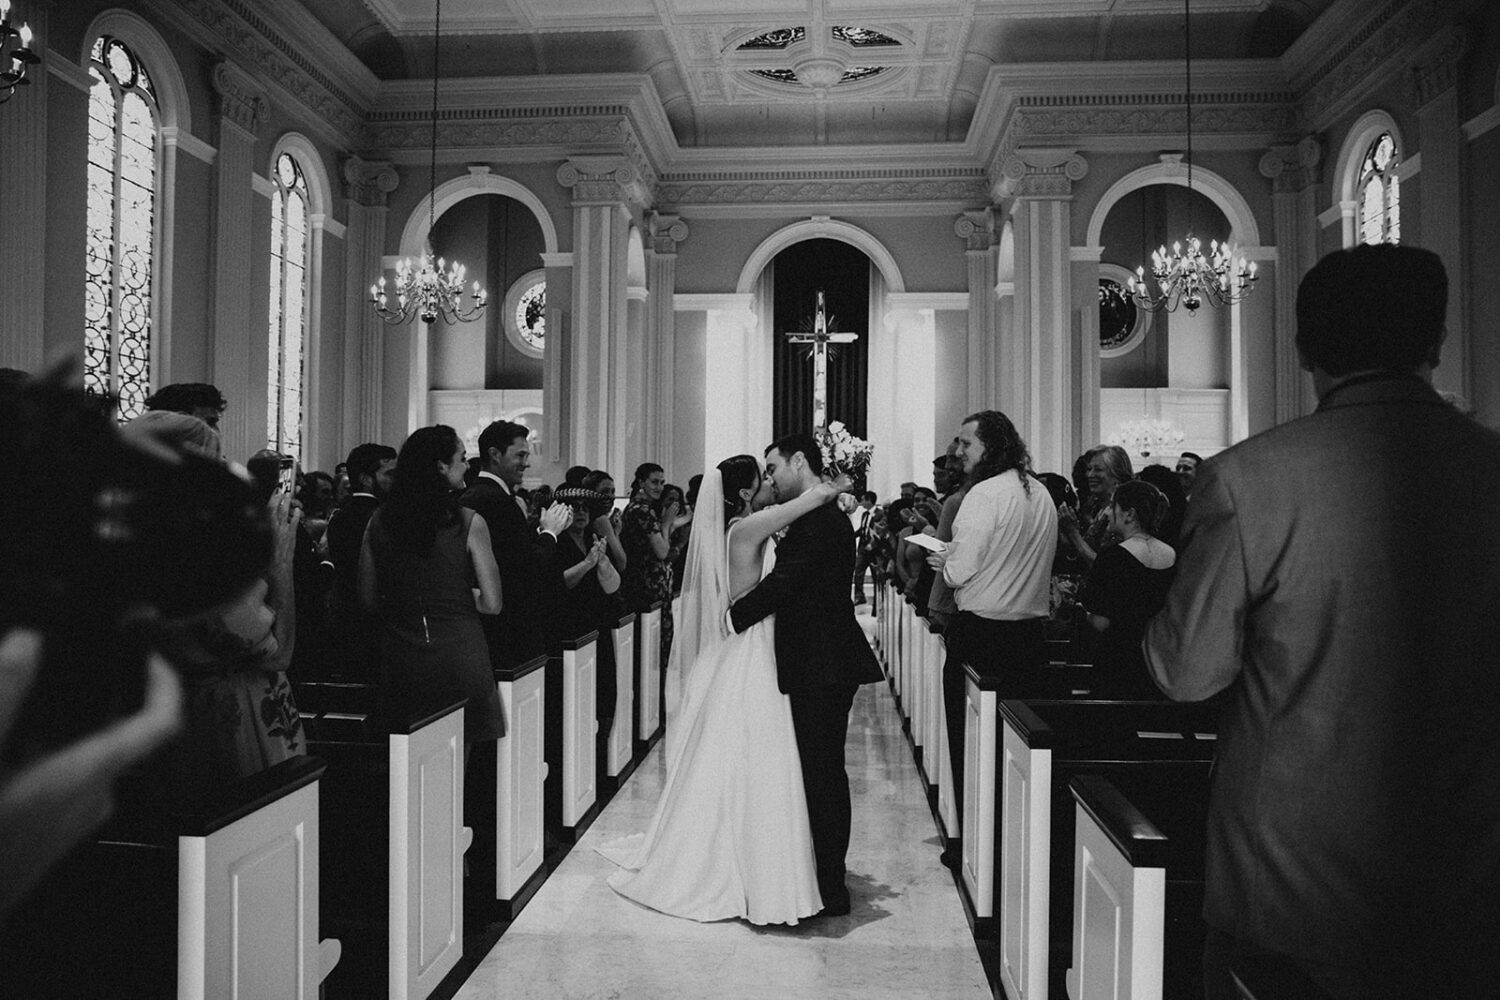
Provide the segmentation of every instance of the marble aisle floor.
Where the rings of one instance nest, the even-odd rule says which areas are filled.
[[[940,841],[889,689],[883,683],[861,687],[852,712],[847,757],[852,790],[853,826],[848,865],[854,907],[850,916],[809,921],[794,928],[758,928],[738,920],[703,924],[659,914],[617,896],[604,881],[616,868],[593,848],[646,827],[664,777],[663,748],[659,743],[457,993],[456,1000],[528,1000],[712,998],[727,1000],[781,1000],[928,996],[985,1000],[992,996],[951,875],[938,861]]]

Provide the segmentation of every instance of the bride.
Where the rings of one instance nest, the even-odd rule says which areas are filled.
[[[681,618],[669,663],[668,700],[680,691],[680,709],[670,712],[666,741],[667,778],[647,833],[603,850],[623,866],[608,883],[623,896],[662,912],[701,921],[743,918],[755,924],[793,924],[821,910],[804,788],[788,697],[778,690],[772,618],[737,635],[728,633],[724,619],[731,601],[755,587],[765,571],[768,538],[840,493],[838,485],[823,484],[782,505],[771,506],[774,487],[752,455],[737,455],[722,462],[703,479],[687,561]]]

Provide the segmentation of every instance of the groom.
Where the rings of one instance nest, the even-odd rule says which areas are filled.
[[[735,632],[741,632],[770,614],[776,614],[775,641],[779,689],[789,697],[802,769],[824,916],[849,914],[850,896],[844,880],[851,821],[850,793],[844,755],[849,713],[857,686],[882,679],[882,674],[855,616],[850,591],[855,551],[852,527],[846,515],[830,502],[794,521],[778,545],[774,570],[730,609]],[[821,451],[811,435],[797,433],[780,439],[765,451],[766,475],[772,482],[778,502],[789,500],[820,483],[823,470]]]

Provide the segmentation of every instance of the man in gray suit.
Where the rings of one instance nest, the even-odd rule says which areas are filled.
[[[1447,281],[1440,259],[1426,250],[1382,244],[1335,252],[1315,266],[1299,287],[1297,347],[1321,400],[1315,413],[1251,438],[1201,464],[1186,517],[1182,558],[1166,607],[1147,629],[1145,652],[1158,685],[1176,700],[1199,700],[1223,693],[1223,708],[1208,822],[1205,974],[1208,997],[1235,996],[1230,971],[1304,977],[1332,998],[1500,996],[1500,539],[1500,437],[1447,405],[1429,385],[1443,339]]]

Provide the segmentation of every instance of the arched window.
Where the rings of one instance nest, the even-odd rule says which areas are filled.
[[[117,38],[101,34],[92,48],[89,71],[94,80],[89,97],[89,120],[85,313],[85,389],[94,394],[114,394],[119,399],[118,418],[123,421],[140,414],[151,391],[152,349],[152,291],[155,254],[156,206],[159,149],[158,110],[152,80],[131,49]]]
[[[307,298],[310,239],[308,186],[302,169],[291,153],[281,152],[275,164],[271,202],[271,236],[267,437],[268,447],[284,454],[302,456],[304,375],[307,343]]]
[[[1360,240],[1364,244],[1400,243],[1399,181],[1397,175],[1399,151],[1391,133],[1386,131],[1377,136],[1367,149],[1356,188],[1359,200]]]

